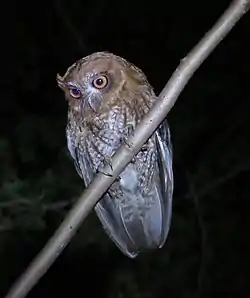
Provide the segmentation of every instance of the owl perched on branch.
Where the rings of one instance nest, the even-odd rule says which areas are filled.
[[[58,85],[64,91],[68,106],[68,121],[66,131],[68,148],[73,159],[78,173],[87,187],[90,183],[98,169],[110,160],[120,146],[134,130],[137,125],[157,99],[153,90],[142,71],[124,59],[107,52],[97,52],[78,61],[69,68],[63,77],[57,76]],[[96,213],[106,232],[123,253],[133,259],[142,251],[163,246],[166,240],[170,225],[172,209],[173,180],[172,163],[172,148],[168,124],[166,119],[148,140],[102,198],[95,206]]]

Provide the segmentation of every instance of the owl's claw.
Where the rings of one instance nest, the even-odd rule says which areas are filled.
[[[119,175],[115,180],[115,182],[119,182],[121,179],[121,177]]]
[[[113,172],[112,160],[111,162],[111,157],[103,157],[102,160],[104,167],[106,163],[110,168]],[[113,177],[113,175],[105,172],[98,169],[97,172],[98,172],[110,177]]]
[[[113,175],[105,172],[98,169],[97,169],[96,173],[100,173],[104,175],[109,177],[113,177]]]
[[[126,144],[130,149],[132,146],[132,144],[128,142],[127,141],[126,137],[123,137],[122,139],[122,143]]]
[[[98,169],[96,172],[96,173],[100,173],[104,175],[109,177],[113,177],[113,175],[105,172]],[[114,182],[118,182],[122,179],[121,178],[119,175],[118,178],[117,176]]]
[[[111,157],[106,157],[103,159],[104,165],[106,163],[111,169],[113,172],[113,169]]]

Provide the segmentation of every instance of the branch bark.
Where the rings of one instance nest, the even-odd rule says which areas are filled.
[[[110,173],[110,176],[104,175],[101,172],[97,174],[90,185],[83,193],[76,203],[72,208],[61,225],[47,244],[26,270],[14,284],[5,298],[20,298],[25,297],[63,250],[70,241],[78,228],[101,197],[106,191],[131,160],[140,150],[142,146],[153,133],[161,123],[175,103],[179,95],[187,83],[194,73],[214,49],[230,31],[244,14],[248,11],[250,4],[250,0],[234,0],[229,7],[220,18],[213,27],[182,61],[160,94],[157,102],[137,127],[134,134],[128,138],[128,142],[131,146],[124,145],[120,147],[116,153],[112,158],[112,163],[113,169],[111,170],[109,165],[105,166],[102,172],[106,173]]]

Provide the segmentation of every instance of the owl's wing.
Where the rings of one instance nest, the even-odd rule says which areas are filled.
[[[172,163],[172,146],[168,124],[165,120],[155,134],[156,141],[157,159],[158,168],[155,173],[155,177],[152,191],[153,203],[149,209],[146,208],[146,204],[150,197],[139,197],[135,194],[124,193],[126,205],[122,203],[121,198],[113,198],[107,193],[99,203],[95,207],[96,212],[105,230],[109,236],[124,254],[132,258],[136,257],[143,249],[163,246],[166,240],[169,231],[171,219],[172,209],[173,180]],[[141,199],[145,202],[145,209],[142,216],[140,208],[134,206],[134,202]],[[134,216],[132,221],[126,212],[130,208],[135,208],[133,211]]]
[[[173,171],[172,166],[173,158],[171,138],[169,126],[166,119],[164,121],[156,132],[156,138],[158,157],[158,163],[160,183],[160,188],[161,198],[160,198],[162,206],[162,213],[163,223],[162,221],[163,228],[163,232],[160,247],[164,245],[168,234],[171,222],[172,212],[172,203],[174,182],[173,177]]]

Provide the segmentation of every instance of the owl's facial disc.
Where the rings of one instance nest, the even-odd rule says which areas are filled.
[[[67,72],[63,77],[57,76],[57,80],[59,85],[64,91],[70,107],[79,113],[83,115],[89,112],[89,108],[90,109],[98,114],[98,109],[105,105],[105,100],[110,98],[109,94],[116,84],[116,82],[114,86],[114,74],[117,78],[117,74],[113,71],[110,71],[107,65],[102,65],[98,64],[88,68],[86,64],[84,68],[82,64],[80,69],[74,64]]]

